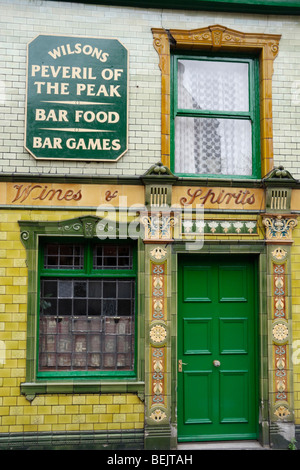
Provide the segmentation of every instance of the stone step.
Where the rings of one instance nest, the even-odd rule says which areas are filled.
[[[269,447],[262,447],[258,441],[251,441],[245,440],[243,441],[225,441],[203,442],[199,442],[181,443],[177,445],[177,450],[208,450],[270,450]]]

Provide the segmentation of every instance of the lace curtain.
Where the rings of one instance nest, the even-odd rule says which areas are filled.
[[[251,125],[250,120],[230,118],[217,118],[186,116],[176,116],[175,121],[175,173],[231,175],[252,175],[252,158]],[[182,60],[178,62],[178,108],[184,110],[234,111],[233,112],[249,111],[248,82],[248,64],[244,63]]]

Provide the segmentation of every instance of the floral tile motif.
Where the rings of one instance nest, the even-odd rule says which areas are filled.
[[[292,239],[292,233],[293,229],[297,226],[297,220],[295,216],[289,216],[291,215],[285,216],[279,215],[275,217],[263,217],[263,224],[266,228],[266,239],[274,241],[285,242],[283,241],[290,242]]]
[[[151,267],[152,281],[151,287],[152,295],[152,316],[151,320],[164,320],[165,312],[165,275],[166,267],[165,263],[151,263]]]
[[[175,217],[169,212],[165,212],[160,211],[156,212],[142,213],[140,220],[143,227],[144,225],[144,241],[150,240],[163,241],[171,240],[173,237],[173,228],[176,222]]]
[[[289,266],[288,262],[289,256],[289,250],[285,248],[292,243],[292,232],[297,224],[296,216],[290,215],[269,215],[263,216],[262,221],[265,228],[265,241],[270,245],[269,252],[271,258],[270,271],[272,279],[272,321],[270,334],[272,342],[272,363],[274,394],[274,398],[272,399],[273,411],[278,420],[285,420],[290,419],[292,415],[291,410],[292,405],[290,397],[291,395],[290,385],[291,383],[289,357],[289,353],[291,345],[291,334],[289,322]]]
[[[150,367],[150,377],[149,390],[150,394],[149,401],[149,417],[152,422],[162,422],[167,416],[166,411],[167,407],[166,398],[166,389],[167,385],[166,380],[166,376],[167,344],[167,275],[168,263],[167,250],[162,245],[156,245],[150,251],[150,263],[149,267],[150,273],[150,306],[149,317]]]
[[[289,331],[287,319],[286,302],[286,264],[284,263],[280,264],[276,262],[272,262],[273,274],[273,320],[272,329],[273,349],[274,371],[275,393],[275,404],[280,402],[282,407],[287,411],[283,413],[274,412],[280,420],[281,419],[287,416],[288,408],[288,376],[287,353],[287,345],[289,338]],[[284,259],[287,253],[285,250],[277,248],[271,253],[276,260]],[[286,402],[286,405],[285,405],[281,402]]]
[[[151,347],[152,361],[152,405],[165,405],[164,381],[165,377],[164,378],[165,372],[165,348],[161,348]]]
[[[191,234],[203,234],[238,235],[257,235],[258,233],[257,224],[256,220],[199,220],[186,219],[182,221],[182,234],[186,235]]]

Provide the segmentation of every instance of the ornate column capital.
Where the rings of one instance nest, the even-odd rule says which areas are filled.
[[[293,244],[292,236],[292,232],[297,225],[297,215],[291,214],[266,214],[262,216],[262,222],[265,227],[265,239],[267,243],[279,244]]]
[[[144,234],[144,242],[164,243],[173,241],[173,229],[177,219],[172,212],[168,211],[159,211],[153,211],[145,212],[140,214],[140,220],[145,229]]]

